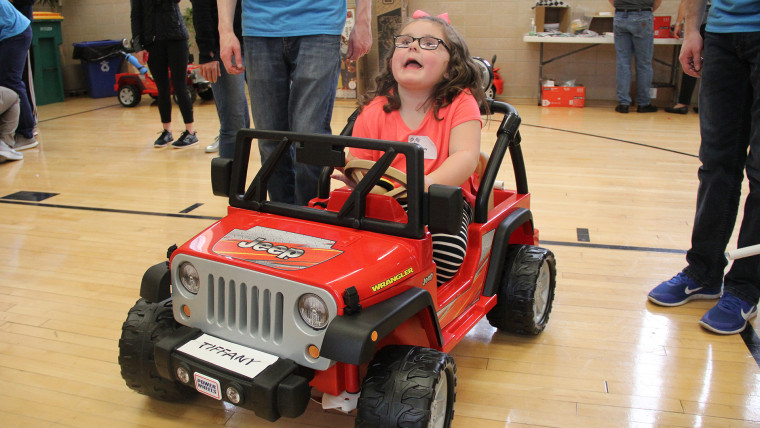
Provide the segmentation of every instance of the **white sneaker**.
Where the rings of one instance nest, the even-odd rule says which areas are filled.
[[[20,151],[33,148],[38,146],[38,142],[34,136],[31,138],[27,138],[22,135],[17,133],[15,136],[15,142],[13,146],[13,150]]]
[[[0,140],[0,162],[19,160],[23,160],[23,155],[17,151],[11,148],[6,144],[4,140]]]
[[[219,135],[217,135],[214,140],[212,144],[206,146],[205,151],[207,153],[211,153],[218,152],[219,148]]]

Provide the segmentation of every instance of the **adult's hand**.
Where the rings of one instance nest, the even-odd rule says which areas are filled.
[[[229,31],[224,33],[224,34],[220,32],[220,57],[224,65],[227,72],[231,74],[239,74],[243,73],[245,68],[243,64],[240,43],[233,31]]]
[[[362,56],[368,53],[372,45],[371,18],[371,0],[357,0],[356,22],[349,36],[348,45],[347,59],[353,60],[357,60]]]
[[[215,83],[221,75],[220,64],[218,61],[212,61],[205,63],[200,64],[199,72],[202,77],[210,82]]]
[[[701,77],[702,63],[703,40],[699,32],[691,31],[685,35],[679,58],[683,71],[687,74],[694,77]]]

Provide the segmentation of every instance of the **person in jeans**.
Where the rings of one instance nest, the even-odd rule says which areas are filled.
[[[131,12],[132,44],[135,51],[134,55],[140,63],[145,63],[147,50],[147,62],[158,91],[157,102],[163,129],[160,136],[154,143],[154,148],[163,148],[171,144],[175,148],[184,148],[199,144],[194,128],[193,108],[186,86],[186,75],[189,56],[188,33],[178,5],[180,0],[131,0]],[[172,112],[172,104],[171,99],[172,89],[173,88],[185,125],[185,130],[175,142],[171,132]]]
[[[695,77],[701,77],[699,104],[701,142],[699,157],[702,164],[698,170],[699,183],[696,212],[692,234],[692,245],[686,256],[687,266],[673,278],[660,284],[649,293],[649,300],[662,306],[677,306],[696,299],[721,299],[700,319],[700,325],[710,331],[722,334],[734,334],[745,330],[748,321],[757,315],[757,305],[760,298],[760,255],[736,259],[724,277],[727,260],[724,254],[735,224],[740,202],[743,174],[748,175],[749,187],[738,237],[738,247],[746,247],[760,243],[760,0],[712,0],[704,40],[698,32],[706,0],[687,0],[684,43],[681,49],[680,60],[684,70]]]
[[[6,87],[0,86],[0,163],[7,161],[19,160],[23,159],[23,154],[13,149],[14,141],[14,134],[18,124],[20,108],[20,98],[16,92]]]
[[[636,65],[636,94],[637,112],[642,113],[657,112],[657,107],[651,105],[649,92],[653,75],[652,61],[654,40],[653,19],[653,13],[660,5],[663,0],[609,0],[615,9],[615,13],[613,23],[614,41],[616,53],[616,88],[618,104],[615,110],[620,113],[628,113],[632,100],[629,94],[631,79],[631,63],[634,56]]]
[[[332,134],[330,124],[336,93],[341,61],[340,40],[345,24],[347,12],[346,0],[242,0],[242,20],[245,54],[245,67],[240,44],[233,30],[235,0],[218,0],[221,56],[226,69],[230,74],[241,74],[245,69],[249,90],[253,123],[257,129]],[[283,158],[268,185],[269,196],[272,201],[304,205],[317,195],[317,185],[321,167],[295,162],[293,149],[289,155]],[[356,59],[368,52],[372,43],[371,27],[371,0],[357,0],[356,23],[349,37],[347,58]],[[258,145],[263,163],[279,142],[260,140]]]
[[[245,79],[243,74],[229,74],[221,63],[220,54],[218,26],[217,0],[191,0],[193,8],[193,20],[196,36],[196,41],[199,51],[199,62],[201,75],[211,83],[220,124],[219,136],[216,141],[206,148],[206,152],[212,152],[219,151],[219,156],[225,158],[232,158],[234,154],[235,141],[237,130],[250,127],[248,104],[245,94]],[[236,4],[233,28],[238,39],[242,44],[241,13],[241,1],[237,0]]]
[[[36,124],[24,81],[22,76],[26,66],[27,58],[32,39],[32,30],[30,21],[7,0],[0,0],[0,65],[0,85],[11,89],[17,93],[20,99],[20,110],[18,127],[16,129],[12,148],[18,151],[34,148],[38,146],[38,142],[34,136],[34,128]]]

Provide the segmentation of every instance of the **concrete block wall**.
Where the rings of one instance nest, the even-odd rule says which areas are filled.
[[[535,100],[538,94],[539,44],[522,42],[522,36],[528,32],[536,0],[406,0],[409,15],[418,8],[433,14],[448,12],[453,26],[465,37],[472,54],[490,60],[495,54],[505,82],[503,98],[514,102]],[[70,92],[86,87],[79,62],[71,59],[74,42],[110,39],[131,38],[129,2],[124,0],[62,0],[62,6],[56,10],[63,14],[62,32],[63,36],[62,55],[65,91]],[[551,63],[544,68],[544,75],[562,81],[573,79],[587,87],[587,101],[615,101],[615,61],[614,47],[610,45],[597,47]],[[577,12],[582,8],[589,14],[614,10],[607,0],[585,0],[581,2],[565,2]],[[655,15],[668,15],[675,18],[679,2],[675,0],[665,0]],[[571,51],[572,45],[546,45],[544,53],[547,58]],[[669,81],[669,70],[658,63],[655,67],[655,81]],[[654,54],[659,58],[670,59],[672,48],[668,46],[657,46]],[[190,6],[189,0],[181,0],[180,7],[183,11]],[[368,62],[377,64],[376,58]]]

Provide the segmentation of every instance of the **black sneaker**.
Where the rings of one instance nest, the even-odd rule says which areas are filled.
[[[181,135],[177,140],[172,143],[172,147],[178,149],[184,148],[196,145],[199,141],[195,133],[191,134],[190,132],[186,130]]]
[[[624,113],[624,114],[629,112],[629,107],[628,105],[624,105],[620,104],[616,106],[615,111],[619,113]]]
[[[154,142],[154,148],[163,148],[173,141],[173,137],[171,132],[164,129],[158,139]]]
[[[648,113],[657,112],[658,108],[657,107],[650,104],[642,106],[637,106],[637,113]]]

